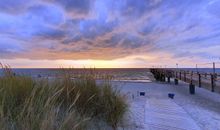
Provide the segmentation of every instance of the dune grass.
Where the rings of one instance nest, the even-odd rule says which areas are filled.
[[[6,66],[2,67],[4,74],[0,79],[0,128],[4,130],[38,130],[42,129],[49,130],[70,130],[74,129],[78,130],[91,129],[106,129],[104,127],[113,129],[117,129],[123,121],[125,113],[126,113],[128,106],[124,98],[119,91],[112,88],[108,78],[107,80],[101,84],[97,84],[93,74],[86,74],[77,79],[73,80],[68,72],[64,72],[61,78],[52,80],[44,78],[38,79],[32,79],[32,77],[15,75],[9,67]],[[95,122],[99,121],[103,123],[102,128],[96,128]]]

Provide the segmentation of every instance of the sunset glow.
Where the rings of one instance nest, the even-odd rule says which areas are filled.
[[[0,0],[0,61],[4,64],[9,64],[13,67],[20,68],[53,68],[57,68],[61,66],[66,67],[70,66],[80,68],[86,67],[107,68],[137,68],[159,66],[175,67],[177,62],[183,67],[194,67],[196,63],[216,62],[220,62],[220,57],[219,53],[220,47],[220,17],[219,13],[220,3],[218,0],[184,0],[180,1],[174,0],[88,0],[41,0],[37,1],[33,0]]]

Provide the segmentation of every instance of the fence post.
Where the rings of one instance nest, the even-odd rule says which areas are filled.
[[[159,75],[159,81],[162,81],[162,74],[160,70]]]
[[[178,85],[178,78],[177,80],[178,76],[178,73],[176,69],[174,72],[173,70],[174,78],[175,76],[174,81],[175,85]]]
[[[184,70],[184,80],[186,83],[186,72]]]
[[[193,71],[191,71],[191,75],[190,80],[191,84],[193,81]]]
[[[213,74],[215,74],[215,62],[213,62]]]
[[[214,82],[215,78],[214,80],[214,76],[215,75],[211,74],[211,91],[214,92],[215,90],[215,80]]]
[[[178,79],[176,78],[174,79],[175,85],[178,85]]]
[[[189,85],[189,90],[190,94],[193,94],[191,95],[195,94],[195,85],[191,83]]]
[[[165,73],[163,71],[162,76],[161,78],[163,79],[161,79],[163,83],[164,81],[165,83]]]
[[[170,83],[170,76],[167,77],[167,82]]]
[[[199,87],[201,87],[201,75],[202,74],[198,73],[199,79]]]
[[[181,72],[182,71],[179,72],[180,80],[182,79]]]

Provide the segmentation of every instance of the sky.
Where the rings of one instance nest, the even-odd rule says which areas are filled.
[[[220,62],[220,0],[0,0],[0,62],[18,68],[35,68],[78,67],[115,68],[129,68],[158,67],[175,67],[177,62],[180,67],[195,67],[195,63],[200,67],[206,67],[203,63],[216,62]]]

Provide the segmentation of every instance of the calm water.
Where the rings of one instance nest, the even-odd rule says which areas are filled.
[[[114,79],[119,80],[134,80],[145,81],[149,80],[149,76],[150,74],[149,69],[137,69],[132,68],[128,69],[13,69],[13,72],[18,75],[27,75],[33,77],[59,77],[64,71],[70,73],[73,77],[81,74],[90,73],[94,73],[99,76],[104,76],[108,75],[113,77]],[[0,75],[4,74],[3,73],[3,71],[1,68],[0,70]]]
[[[69,73],[74,77],[74,76],[79,75],[83,73],[90,73],[92,72],[96,74],[97,75],[109,75],[114,77],[114,79],[127,80],[149,80],[149,76],[150,74],[149,69],[145,68],[136,69],[132,68],[128,69],[94,69],[96,70],[88,69],[13,69],[13,71],[15,74],[22,75],[27,75],[33,77],[54,77],[59,76],[63,72],[65,71]],[[214,69],[210,68],[198,68],[198,71],[201,72],[212,73]],[[180,68],[182,69],[192,71],[197,71],[197,69],[193,68]],[[220,73],[220,68],[216,68],[216,73]],[[3,73],[2,69],[0,69],[0,75],[4,74]]]
[[[213,68],[196,68],[198,69],[194,68],[182,68],[180,69],[191,71],[197,72],[198,70],[198,72],[209,73],[213,73]],[[220,68],[216,68],[215,71],[215,73],[220,73]]]

